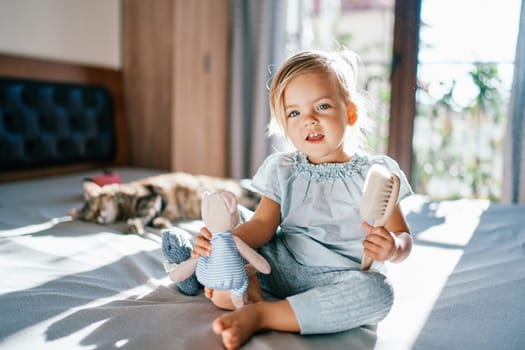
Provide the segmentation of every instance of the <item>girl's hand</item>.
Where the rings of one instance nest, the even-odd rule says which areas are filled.
[[[201,256],[210,256],[211,252],[211,245],[210,241],[212,236],[211,232],[204,226],[200,231],[201,234],[195,238],[193,252],[192,250],[191,257],[193,258],[197,258]]]
[[[384,227],[374,227],[370,225],[366,222],[363,222],[362,225],[363,229],[368,233],[363,241],[364,253],[369,257],[377,261],[384,261],[389,259],[393,256],[396,251],[396,244],[395,240],[394,235],[390,232]]]

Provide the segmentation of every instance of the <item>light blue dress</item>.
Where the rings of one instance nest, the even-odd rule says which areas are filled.
[[[274,238],[258,250],[272,265],[272,274],[259,276],[262,286],[274,296],[288,299],[298,319],[303,334],[336,332],[367,324],[377,323],[389,313],[393,300],[393,293],[389,282],[384,274],[385,268],[383,263],[375,262],[370,272],[360,272],[360,263],[362,256],[362,243],[365,233],[361,226],[362,220],[359,213],[360,202],[367,172],[374,163],[382,164],[400,176],[399,201],[413,193],[405,176],[395,161],[387,156],[377,156],[371,157],[355,154],[349,162],[312,165],[301,152],[280,152],[268,156],[252,179],[252,187],[263,195],[277,202],[281,210],[281,225]]]

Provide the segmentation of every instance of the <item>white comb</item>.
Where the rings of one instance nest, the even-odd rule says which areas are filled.
[[[400,183],[398,175],[390,171],[385,167],[379,164],[374,164],[369,170],[365,180],[363,193],[360,205],[360,215],[363,220],[373,224],[374,227],[383,226],[387,223],[397,202]],[[363,258],[361,264],[361,270],[368,270],[374,261],[363,253]]]

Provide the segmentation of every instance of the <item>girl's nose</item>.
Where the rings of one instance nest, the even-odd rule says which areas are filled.
[[[318,124],[318,120],[312,115],[306,115],[304,119],[304,125],[307,126],[312,125],[316,125]]]

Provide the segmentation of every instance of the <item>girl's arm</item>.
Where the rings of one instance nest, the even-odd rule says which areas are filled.
[[[262,196],[261,200],[252,218],[249,220],[243,223],[233,230],[233,234],[240,238],[252,248],[257,248],[268,242],[274,235],[280,222],[280,205],[276,202],[264,196]]]
[[[410,254],[412,247],[412,240],[408,225],[398,204],[394,210],[390,219],[384,227],[373,227],[364,221],[363,228],[368,234],[363,242],[364,249],[366,255],[377,261],[383,261],[388,260],[396,263],[405,260]]]
[[[258,248],[270,240],[275,233],[280,222],[280,205],[276,202],[262,195],[261,200],[252,218],[238,226],[232,233],[240,238],[252,248]],[[192,257],[197,257],[201,255],[209,256],[211,249],[211,244],[209,241],[211,238],[211,234],[205,227],[200,230],[201,235],[195,238],[194,249],[192,253]]]

